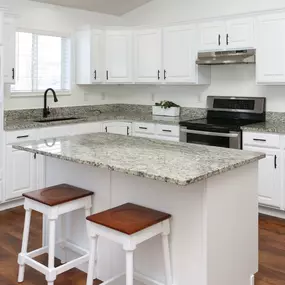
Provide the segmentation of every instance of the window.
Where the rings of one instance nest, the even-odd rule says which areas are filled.
[[[11,92],[40,92],[45,90],[48,88],[52,88],[58,91],[70,91],[70,39],[61,37],[44,35],[22,32],[16,32],[16,83],[11,88]]]

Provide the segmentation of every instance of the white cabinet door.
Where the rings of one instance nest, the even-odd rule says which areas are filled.
[[[133,73],[132,62],[133,57],[132,32],[130,31],[107,31],[106,34],[106,82],[116,82],[131,83],[133,79],[132,77]]]
[[[162,58],[161,29],[152,29],[146,30],[136,31],[134,35],[134,44],[135,52],[134,50],[135,64],[135,81],[145,83],[159,82],[163,81],[163,75],[161,71],[162,65]]]
[[[132,125],[131,123],[121,122],[112,122],[108,123],[103,123],[102,127],[104,132],[116,134],[129,135],[127,136],[132,135]]]
[[[266,148],[249,147],[245,146],[244,150],[256,151],[257,152],[262,152],[266,154],[266,158],[259,161],[259,183],[258,188],[259,200],[259,204],[271,206],[279,208],[281,205],[281,178],[280,174],[281,164],[281,152],[277,150],[266,149]]]
[[[15,75],[16,69],[15,71],[16,57],[16,29],[15,24],[13,19],[5,19],[3,30],[3,34],[4,40],[3,38],[4,50],[3,67],[4,83],[14,84],[15,82]]]
[[[258,17],[257,23],[257,54],[256,71],[257,83],[266,84],[285,84],[285,18],[285,13],[282,14],[263,16]]]
[[[196,79],[195,72],[196,74],[196,65],[195,61],[197,56],[196,43],[196,31],[195,26],[180,26],[176,27],[171,27],[163,29],[163,58],[164,72],[163,77],[166,82],[176,82],[195,83]]]
[[[93,30],[89,29],[91,30],[78,31],[75,36],[75,40],[76,72],[76,84],[90,84],[101,83],[103,78],[104,68],[104,57],[103,32],[99,30]]]
[[[255,46],[254,24],[254,19],[252,18],[240,18],[242,19],[237,19],[231,20],[226,22],[226,29],[227,31],[225,36],[226,36],[225,40],[226,44],[226,49],[239,49],[254,48]]]
[[[200,38],[199,51],[212,51],[221,50],[225,48],[226,44],[226,38],[225,40],[226,30],[225,23],[222,21],[216,21],[214,22],[210,22],[201,24],[199,27]]]
[[[97,133],[101,131],[101,124],[99,121],[98,123],[94,122],[95,123],[85,123],[77,124],[72,127],[72,135],[79,135],[84,134]]]
[[[7,200],[16,198],[20,197],[23,193],[31,191],[36,190],[37,181],[37,177],[36,160],[34,154],[24,151],[20,151],[12,148],[9,144],[6,148],[6,176],[5,199]]]

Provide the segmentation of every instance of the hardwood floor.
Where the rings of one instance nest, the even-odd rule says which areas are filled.
[[[259,237],[260,246],[259,257],[260,259],[259,272],[256,276],[256,281],[255,285],[285,285],[285,221],[279,219],[261,215],[259,223],[260,230]],[[20,252],[23,226],[24,224],[24,211],[22,207],[18,207],[11,210],[0,212],[0,285],[17,285],[17,277],[18,269],[17,260],[17,254]],[[29,251],[41,247],[41,238],[42,218],[40,213],[33,212],[32,218],[30,239],[29,244]],[[55,285],[85,285],[86,281],[86,274],[76,269],[73,269],[63,274],[58,276]],[[39,285],[46,284],[45,277],[41,274],[32,269],[27,266],[25,278],[23,285]],[[46,263],[46,256],[42,256],[39,260]],[[99,281],[93,284],[101,284]]]

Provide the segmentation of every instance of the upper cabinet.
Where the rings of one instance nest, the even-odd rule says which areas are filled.
[[[235,19],[227,21],[216,21],[200,24],[199,28],[200,40],[199,47],[199,51],[214,51],[227,50],[240,49],[253,48],[255,47],[254,24],[254,18],[242,18],[240,19]]]
[[[198,67],[195,62],[197,57],[197,30],[195,25],[184,25],[182,26],[175,26],[162,29],[142,30],[135,32],[135,51],[134,55],[135,61],[135,82],[142,83],[170,83],[193,84],[209,84],[210,80],[210,71],[209,67]]]
[[[138,82],[148,83],[159,82],[162,80],[163,76],[161,73],[162,63],[162,38],[161,29],[151,29],[147,30],[143,30],[135,31],[134,36],[134,48],[135,70],[135,81]]]
[[[205,23],[201,24],[199,28],[200,39],[199,50],[202,51],[211,51],[220,50],[224,48],[225,44],[225,39],[226,31],[224,22],[216,21],[218,22],[213,22]]]
[[[76,84],[89,84],[102,83],[104,76],[104,47],[103,43],[104,38],[103,36],[103,32],[99,30],[93,30],[89,29],[76,32],[75,46],[76,62]]]
[[[105,55],[106,69],[106,82],[118,82],[131,83],[133,80],[133,66],[132,62],[133,58],[133,36],[131,31],[106,31],[106,51]]]
[[[16,29],[15,22],[14,18],[11,17],[7,18],[5,17],[4,21],[3,30],[3,38],[4,52],[3,67],[3,71],[4,83],[13,84],[15,83],[16,69],[15,70],[16,60]]]
[[[258,17],[257,22],[257,52],[256,71],[257,83],[266,84],[285,84],[285,17],[285,13],[281,13],[279,14],[275,14],[263,16]]]
[[[163,29],[163,78],[165,82],[170,83],[196,83],[202,84],[209,83],[210,76],[208,67],[198,67],[195,62],[197,57],[197,30],[195,25],[186,25],[182,26],[176,26]]]

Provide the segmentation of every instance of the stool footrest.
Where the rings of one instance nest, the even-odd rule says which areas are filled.
[[[87,254],[83,256],[66,263],[56,268],[55,267],[56,273],[58,275],[71,269],[76,267],[81,264],[85,263],[89,261],[89,254]]]

